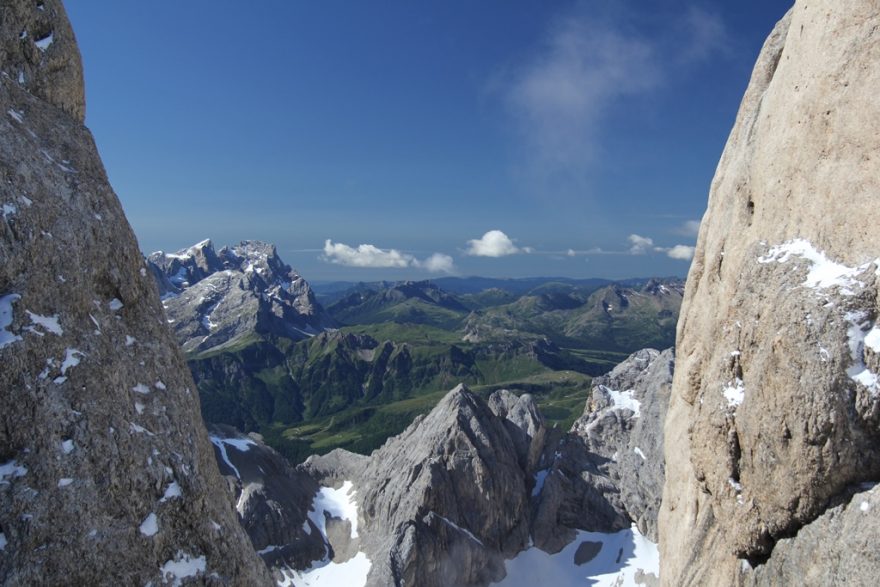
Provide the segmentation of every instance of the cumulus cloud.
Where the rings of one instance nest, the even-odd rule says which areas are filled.
[[[532,252],[531,248],[519,249],[505,233],[499,230],[490,230],[478,239],[472,239],[467,242],[466,254],[473,256],[496,257],[500,257],[515,254],[522,252]]]
[[[695,247],[686,245],[676,245],[666,250],[667,256],[673,259],[682,260],[692,260],[695,251]]]
[[[420,263],[421,267],[431,272],[440,273],[451,273],[455,271],[453,258],[448,255],[440,253],[435,253]]]
[[[454,271],[454,263],[452,257],[439,253],[435,253],[423,261],[410,254],[394,249],[381,249],[371,244],[361,244],[355,248],[342,243],[333,243],[331,239],[327,239],[324,244],[322,259],[328,262],[350,267],[369,268],[421,268],[431,272],[444,272],[449,273]]]
[[[654,244],[653,239],[635,234],[630,234],[628,239],[631,244],[631,246],[629,250],[630,254],[637,255],[645,254],[647,252],[652,249]]]

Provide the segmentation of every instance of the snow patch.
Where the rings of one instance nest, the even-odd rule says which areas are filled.
[[[735,378],[734,380],[727,383],[723,388],[723,394],[728,403],[728,407],[732,407],[736,408],[743,403],[745,390],[743,381],[739,378]]]
[[[447,518],[438,514],[434,512],[430,512],[427,517],[435,516],[441,519],[445,523],[454,529],[464,534],[472,540],[481,546],[485,546],[484,545],[481,540],[468,530],[459,526]]]
[[[151,393],[150,388],[146,385],[142,383],[137,383],[132,389],[134,392],[145,395]]]
[[[158,531],[158,524],[157,517],[155,513],[150,513],[144,520],[139,527],[140,532],[145,536],[150,537],[154,536]]]
[[[535,478],[535,485],[531,492],[531,496],[534,497],[538,496],[542,492],[546,479],[550,472],[550,469],[544,469],[535,473],[534,480]]]
[[[326,535],[326,515],[350,521],[351,527],[351,538],[358,538],[358,518],[355,497],[356,491],[351,481],[345,481],[339,489],[334,489],[327,487],[321,487],[314,498],[312,507],[308,514],[308,518],[314,523],[324,537]]]
[[[70,454],[74,449],[74,444],[72,440],[64,440],[61,444],[61,449],[64,454]]]
[[[108,304],[109,309],[112,311],[116,311],[120,309],[124,306],[123,302],[117,298],[113,298]]]
[[[149,436],[154,436],[156,435],[145,428],[135,423],[130,422],[130,432],[135,433],[141,433],[146,434]]]
[[[18,464],[15,460],[12,460],[0,465],[0,484],[9,484],[8,479],[13,478],[21,477],[27,474],[28,470],[27,468]]]
[[[243,439],[228,439],[215,436],[210,436],[210,440],[218,449],[223,460],[235,474],[236,478],[241,479],[240,472],[230,460],[227,452],[226,445],[228,444],[236,448],[243,453],[249,450],[249,444],[256,444],[252,441],[248,441]]]
[[[863,283],[854,278],[868,269],[871,263],[867,263],[857,267],[850,267],[831,260],[825,255],[824,251],[819,251],[808,241],[804,239],[795,239],[782,244],[772,247],[765,256],[759,257],[758,262],[764,264],[773,262],[784,263],[793,257],[800,257],[810,263],[808,274],[802,285],[815,289],[839,288],[841,294],[848,296],[854,295],[854,290],[862,288]]]
[[[174,559],[168,560],[160,569],[161,576],[166,583],[170,582],[173,587],[177,587],[182,585],[182,580],[187,578],[196,577],[202,573],[206,573],[206,556],[194,557],[179,550]]]
[[[633,417],[640,417],[640,402],[634,398],[634,390],[629,390],[623,391],[613,390],[601,384],[599,388],[608,394],[613,403],[613,409],[627,409],[633,412]]]
[[[67,348],[65,358],[61,365],[61,374],[65,375],[67,370],[80,364],[80,357],[84,357],[86,354],[74,348]]]
[[[165,391],[167,389],[164,383],[160,380],[159,380],[154,383],[154,387],[159,390],[161,391]]]
[[[638,446],[633,449],[634,453],[638,455],[643,461],[647,460],[646,456],[642,450]]]
[[[853,380],[865,386],[875,398],[880,393],[880,377],[868,368],[864,362],[864,349],[866,345],[874,351],[874,345],[877,341],[877,327],[868,321],[866,312],[848,312],[843,316],[850,326],[847,330],[848,344],[853,363],[847,370],[848,376]]]
[[[639,573],[652,574],[659,577],[659,554],[657,546],[641,535],[634,524],[631,529],[609,534],[593,532],[579,531],[575,540],[554,555],[546,553],[535,547],[525,550],[512,559],[505,562],[507,575],[502,581],[492,584],[507,587],[532,587],[536,585],[551,585],[560,586],[591,585],[595,587],[607,587],[623,585],[636,585],[636,577]],[[575,564],[576,553],[583,543],[598,543],[600,550],[593,558],[580,565]]]
[[[371,562],[363,552],[358,552],[355,556],[343,563],[338,563],[331,561],[322,560],[303,572],[289,568],[280,570],[284,579],[278,583],[279,586],[298,587],[359,587],[365,585],[371,566]]]
[[[41,39],[34,41],[37,48],[44,52],[50,47],[54,40],[54,34],[50,33],[49,35]]]
[[[23,113],[13,110],[15,109],[10,109],[8,110],[7,111],[8,115],[14,119],[17,123],[23,124]]]
[[[165,491],[163,496],[160,500],[160,504],[161,503],[168,501],[174,498],[181,497],[182,495],[182,491],[178,483],[175,481],[169,484]]]
[[[22,340],[21,336],[13,334],[8,330],[13,321],[13,312],[12,303],[22,298],[17,294],[7,294],[0,297],[0,349],[17,341]]]
[[[58,314],[51,316],[43,316],[26,310],[33,326],[29,329],[33,332],[42,336],[43,333],[37,332],[34,328],[38,326],[43,328],[47,332],[51,333],[57,336],[63,335],[63,330],[59,323],[59,318]]]
[[[71,478],[62,478],[58,481],[57,485],[59,488],[63,488],[68,486],[72,484],[74,480]]]

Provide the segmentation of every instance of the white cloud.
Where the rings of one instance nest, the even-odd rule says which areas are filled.
[[[515,254],[522,252],[505,233],[499,230],[490,230],[479,239],[468,240],[466,254],[473,256],[500,257]],[[525,248],[524,252],[530,252],[531,248]]]
[[[701,223],[701,221],[697,220],[690,220],[683,223],[675,232],[680,235],[694,237],[698,236],[699,231]]]
[[[577,254],[575,250],[570,248],[570,249],[567,250],[566,255],[570,257],[574,257]]]
[[[635,234],[631,234],[628,238],[631,244],[631,246],[629,250],[630,254],[637,255],[645,254],[649,250],[653,248],[653,239]]]
[[[453,258],[448,255],[440,253],[436,253],[418,264],[422,267],[430,272],[441,273],[451,273],[455,271],[454,262]]]
[[[684,260],[692,260],[696,247],[684,245],[676,245],[665,251],[667,256],[673,259]]]
[[[410,254],[393,249],[381,249],[371,244],[362,244],[355,248],[342,243],[333,243],[331,239],[327,239],[324,246],[322,260],[349,267],[370,268],[405,268],[409,267],[422,268],[432,272],[454,272],[454,263],[452,257],[437,252],[423,261]]]

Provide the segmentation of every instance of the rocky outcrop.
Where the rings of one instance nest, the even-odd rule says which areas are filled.
[[[313,496],[319,491],[319,484],[306,474],[291,467],[285,458],[263,443],[258,434],[244,435],[229,426],[211,425],[210,436],[221,472],[234,486],[237,511],[242,525],[250,537],[254,548],[270,568],[305,568],[314,560],[320,560],[325,554],[325,544],[314,523],[310,522],[308,515]]]
[[[244,437],[226,432],[224,451],[220,456],[221,466],[238,487],[238,508],[255,546],[281,577],[307,581],[309,573],[340,565],[354,565],[368,585],[487,585],[505,578],[506,561],[532,546],[555,554],[581,536],[583,561],[592,560],[604,546],[583,532],[627,532],[634,523],[653,536],[656,532],[656,513],[663,481],[662,426],[671,383],[672,353],[646,350],[634,354],[605,378],[597,380],[584,414],[569,433],[547,428],[533,397],[497,390],[485,401],[461,385],[452,390],[427,416],[420,416],[404,431],[367,457],[339,450],[309,459],[294,472],[277,465],[255,435]],[[652,575],[641,573],[647,585]]]
[[[274,245],[256,241],[244,241],[235,247],[224,247],[216,252],[210,239],[175,253],[155,252],[148,257],[148,264],[163,295],[163,306],[179,342],[186,352],[200,352],[244,342],[253,342],[253,338],[262,335],[282,336],[295,341],[305,339],[335,325],[333,320],[316,300],[308,283],[280,259]]]
[[[535,473],[542,487],[534,492],[538,497],[532,533],[535,544],[553,553],[572,540],[576,529],[607,532],[628,528],[634,521],[641,533],[657,542],[657,518],[664,481],[663,436],[662,424],[665,418],[672,383],[673,357],[671,349],[661,352],[650,348],[635,353],[604,377],[594,379],[592,391],[583,416],[575,422],[570,433],[559,441],[546,468]]]
[[[672,348],[661,352],[653,349],[645,349],[635,353],[604,377],[594,379],[592,392],[585,414],[573,425],[572,432],[584,440],[590,452],[608,460],[605,470],[620,492],[619,497],[629,518],[635,522],[640,532],[656,543],[658,539],[657,522],[664,482],[663,426],[668,408],[674,369],[674,357]]]
[[[875,159],[880,145],[880,103],[875,99],[880,82],[880,15],[875,2],[798,1],[765,43],[716,174],[689,276],[678,332],[677,365],[666,431],[666,483],[659,527],[665,585],[777,583],[782,584],[867,584],[876,579],[880,558],[872,549],[842,577],[834,579],[822,562],[852,560],[851,544],[860,540],[872,542],[880,528],[876,509],[853,507],[853,493],[860,484],[880,480],[880,329],[876,328],[880,266],[880,209],[875,205],[880,179]],[[852,529],[857,536],[839,540],[840,529]]]
[[[504,577],[503,562],[528,544],[529,526],[528,477],[520,465],[520,457],[503,418],[493,413],[483,401],[460,385],[448,394],[428,416],[419,418],[404,432],[373,453],[357,478],[358,500],[364,524],[371,531],[364,535],[363,547],[373,562],[368,585],[483,585]],[[310,460],[309,467],[320,466],[322,458]]]
[[[160,584],[190,581],[264,585],[271,580],[236,519],[230,495],[220,477],[199,413],[198,396],[181,354],[164,321],[157,291],[140,255],[136,241],[110,186],[90,133],[82,125],[83,107],[80,59],[62,6],[54,0],[4,2],[0,10],[0,174],[4,187],[0,202],[0,489],[0,583],[7,585],[62,584]]]
[[[59,0],[36,0],[31,2],[15,1],[3,2],[0,10],[0,75],[36,97],[66,112],[81,124],[85,117],[85,99],[81,58],[74,35],[63,6]]]

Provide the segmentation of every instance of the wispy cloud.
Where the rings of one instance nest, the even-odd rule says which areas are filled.
[[[499,257],[511,255],[523,252],[527,253],[534,251],[529,246],[521,249],[515,245],[513,241],[501,230],[490,230],[484,234],[481,238],[469,240],[467,243],[466,254],[473,256],[494,257]]]
[[[697,220],[689,220],[685,222],[675,230],[675,233],[683,236],[694,237],[694,238],[698,236],[701,223],[701,221]]]
[[[454,261],[451,256],[436,252],[425,260],[419,260],[413,255],[394,249],[382,249],[370,244],[360,244],[356,248],[342,243],[333,243],[331,239],[326,239],[321,260],[332,263],[350,267],[371,268],[420,268],[432,272],[451,273],[455,271]]]
[[[651,94],[666,84],[670,78],[720,51],[726,50],[728,38],[724,23],[718,14],[699,7],[689,7],[685,12],[669,16],[669,26],[659,27],[664,33],[649,33],[633,25],[635,10],[627,8],[629,2],[619,2],[608,14],[579,7],[560,16],[549,27],[543,42],[531,55],[493,81],[493,87],[499,88],[523,142],[530,168],[539,175],[549,179],[565,178],[578,180],[586,174],[597,147],[603,120],[616,102],[623,98]]]
[[[534,56],[520,67],[508,82],[506,100],[534,162],[548,172],[565,172],[582,167],[591,157],[597,129],[604,112],[616,98],[648,91],[660,82],[654,47],[642,39],[627,33],[613,23],[591,19],[588,15],[578,14],[559,19],[552,28],[544,45]]]

